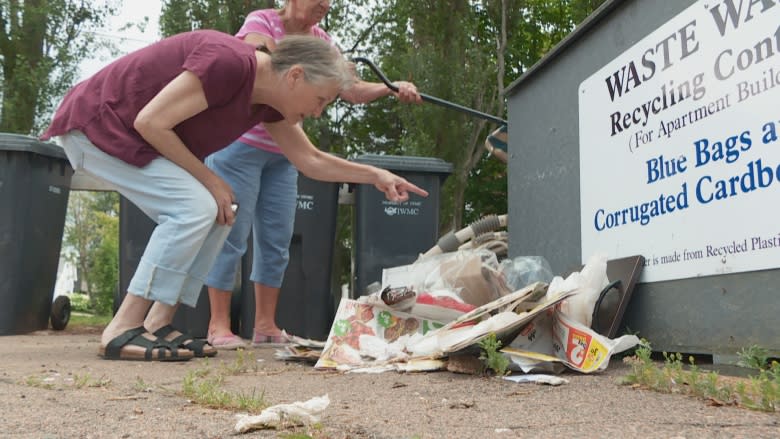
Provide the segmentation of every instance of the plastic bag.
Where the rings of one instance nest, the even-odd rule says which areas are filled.
[[[519,256],[512,259],[505,259],[500,263],[499,270],[505,275],[508,285],[515,291],[535,282],[543,282],[549,284],[553,277],[552,270],[549,263],[544,257],[538,256]]]
[[[499,265],[495,253],[485,250],[462,250],[460,251],[431,256],[421,259],[410,265],[383,269],[383,287],[395,287],[404,286],[412,288],[419,294],[433,291],[448,290],[454,293],[464,302],[476,306],[480,306],[512,292],[511,288],[507,284],[504,276],[499,270]]]
[[[594,307],[600,293],[609,283],[606,272],[607,256],[603,254],[598,253],[591,256],[581,271],[572,273],[564,280],[558,275],[551,281],[549,291],[564,291],[574,289],[578,289],[580,293],[564,301],[560,310],[571,319],[589,328],[591,326]]]

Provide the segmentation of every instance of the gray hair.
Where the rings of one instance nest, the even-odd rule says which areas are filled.
[[[302,67],[306,81],[315,84],[320,84],[328,82],[336,82],[339,86],[340,90],[344,90],[352,86],[356,81],[353,65],[344,58],[338,50],[327,41],[313,36],[295,35],[289,35],[280,40],[271,54],[272,69],[279,74],[285,74],[294,64]]]

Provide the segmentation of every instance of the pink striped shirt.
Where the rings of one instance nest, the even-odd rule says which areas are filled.
[[[250,33],[256,33],[269,37],[278,42],[285,34],[284,27],[280,16],[276,10],[272,9],[265,9],[251,12],[247,17],[244,23],[235,36],[243,40]],[[280,150],[262,124],[258,124],[242,135],[239,140],[244,143],[267,151],[281,154]],[[332,39],[326,32],[316,25],[311,28],[311,33],[315,36],[332,43]]]

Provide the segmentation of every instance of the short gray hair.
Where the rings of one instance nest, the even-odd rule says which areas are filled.
[[[271,54],[271,61],[273,70],[282,75],[295,65],[301,66],[307,81],[314,84],[321,84],[327,82],[336,82],[341,90],[347,89],[356,82],[356,78],[353,67],[331,43],[318,37],[301,35],[289,35],[280,40]]]

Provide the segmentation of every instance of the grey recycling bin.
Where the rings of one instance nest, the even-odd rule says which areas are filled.
[[[31,137],[13,134],[0,133],[0,229],[0,325],[0,335],[19,334],[48,328],[70,188],[70,183],[73,171],[62,149],[54,144],[41,142]]]
[[[313,180],[301,174],[298,178],[298,191],[294,230],[289,249],[290,255],[289,262],[283,280],[276,312],[276,324],[288,333],[307,338],[325,340],[329,332],[335,312],[333,298],[331,294],[331,279],[338,207],[338,184]],[[252,339],[255,313],[254,287],[249,277],[251,271],[252,249],[251,240],[242,269],[241,336],[248,339]]]
[[[357,157],[354,161],[379,167],[395,173],[429,192],[429,196],[424,198],[412,193],[408,201],[401,203],[389,202],[382,193],[375,189],[373,185],[357,185],[355,192],[355,209],[352,292],[354,296],[364,295],[369,284],[376,281],[381,281],[382,269],[409,264],[415,261],[420,254],[435,245],[439,236],[438,228],[439,222],[440,186],[453,170],[452,164],[437,158],[402,156],[393,156],[369,154]]]
[[[127,288],[144,252],[149,239],[156,225],[154,221],[124,196],[120,196],[119,250],[120,254],[119,269],[119,281],[120,287],[114,302],[114,310],[118,309],[127,292]],[[207,288],[204,286],[200,294],[196,307],[179,306],[172,322],[175,328],[188,332],[198,338],[207,338],[210,309],[208,298]]]

